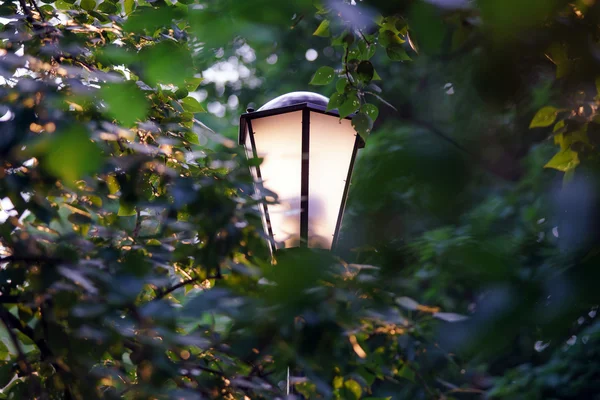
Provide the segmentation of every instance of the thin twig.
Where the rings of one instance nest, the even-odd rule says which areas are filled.
[[[358,31],[361,36],[365,42],[366,42],[368,46],[371,46],[371,42],[366,38],[362,31],[362,30],[359,29]]]
[[[141,211],[140,211],[139,207],[136,207],[136,222],[132,235],[135,241],[136,240],[137,240],[141,227],[141,219],[140,215]]]
[[[350,85],[354,87],[354,84],[352,79],[349,73],[348,66],[349,46],[346,46],[346,49],[344,59],[344,68],[347,79],[350,84]]]
[[[158,293],[156,297],[152,300],[158,300],[163,298],[174,291],[184,286],[197,282],[200,278],[196,277],[197,278],[193,278],[186,280],[185,280],[169,288]]]
[[[32,4],[40,16],[41,20],[45,22],[45,17],[41,10],[39,8],[36,2],[36,0],[29,0],[30,4]]]
[[[19,0],[19,3],[21,7],[22,8],[27,20],[29,23],[33,23],[34,21],[34,19],[31,11],[24,0]]]

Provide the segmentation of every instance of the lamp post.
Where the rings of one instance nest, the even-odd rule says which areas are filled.
[[[250,109],[240,117],[239,144],[244,145],[248,158],[263,158],[261,165],[251,167],[257,194],[267,200],[261,204],[261,212],[266,233],[270,239],[272,250],[297,247],[332,249],[336,247],[352,171],[358,149],[364,147],[364,142],[351,125],[351,116],[341,119],[336,111],[326,111],[328,99],[321,95],[309,92],[293,92],[273,99],[257,110]],[[278,194],[278,202],[273,204],[271,196],[273,192]]]

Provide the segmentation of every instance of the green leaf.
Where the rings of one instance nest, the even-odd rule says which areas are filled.
[[[578,157],[578,153],[570,149],[564,149],[555,155],[543,168],[551,168],[556,169],[560,171],[566,172],[575,169],[580,162]]]
[[[345,92],[348,85],[348,79],[344,77],[345,78],[340,78],[336,83],[336,91],[339,93],[343,93]]]
[[[155,86],[160,83],[165,84],[171,83],[180,86],[185,85],[185,81],[194,74],[191,56],[189,52],[184,46],[172,41],[163,41],[142,51],[140,55],[143,62],[144,70],[144,75],[148,84]]]
[[[198,78],[196,77],[192,77],[194,78],[189,78],[185,80],[185,86],[188,91],[195,91],[203,80],[204,80],[202,77]]]
[[[361,61],[358,65],[357,70],[358,78],[366,84],[370,82],[373,78],[374,74],[374,68],[371,62],[369,61]]]
[[[362,395],[362,390],[361,385],[356,381],[351,379],[345,381],[343,385],[343,390],[344,396],[341,397],[347,400],[353,400],[351,399],[358,400]]]
[[[345,94],[343,93],[334,93],[330,98],[326,110],[328,111],[336,109],[339,107],[345,102],[347,98]]]
[[[0,388],[5,388],[8,383],[12,380],[16,373],[16,372],[13,371],[13,364],[12,362],[0,361]]]
[[[325,37],[329,37],[330,35],[330,29],[329,31],[330,21],[326,19],[320,23],[320,24],[313,34],[314,36]]]
[[[347,95],[346,99],[338,108],[340,118],[343,118],[355,112],[359,108],[360,104],[358,97],[356,92],[352,92]]]
[[[0,341],[0,360],[4,360],[5,360],[10,353],[9,349],[8,348],[5,343],[1,340]],[[0,362],[1,364],[1,361]]]
[[[60,10],[69,10],[72,8],[72,4],[71,4],[64,0],[57,0],[55,4],[56,8]]]
[[[80,4],[81,8],[87,11],[91,11],[95,9],[96,4],[95,0],[81,0]]]
[[[157,30],[164,27],[169,27],[173,24],[173,20],[177,20],[182,18],[186,15],[186,11],[180,7],[163,7],[159,8],[143,7],[139,7],[133,12],[129,11],[129,8],[135,4],[126,2],[124,4],[125,13],[131,12],[131,14],[123,26],[124,30],[129,32],[142,33],[144,32],[153,33]]]
[[[406,61],[411,60],[403,46],[398,44],[392,44],[386,48],[386,51],[389,58],[393,61]]]
[[[532,120],[530,124],[529,128],[543,127],[547,127],[553,124],[556,119],[557,115],[560,110],[551,106],[547,106],[540,109],[536,114]]]
[[[200,144],[200,142],[198,136],[195,132],[186,132],[184,135],[186,141],[187,141],[193,144]]]
[[[399,371],[397,375],[410,381],[413,382],[415,381],[415,373],[412,368],[411,368],[405,363],[404,363]]]
[[[105,0],[98,6],[98,10],[105,13],[110,14],[115,14],[119,12],[119,8],[116,5]]]
[[[187,97],[180,101],[185,111],[193,113],[204,112],[205,112],[205,110],[202,106],[195,98],[191,97]]]
[[[360,57],[363,60],[369,60],[375,53],[377,46],[373,44],[367,44],[364,40],[360,40],[358,43],[358,49]]]
[[[323,66],[318,69],[313,76],[309,84],[312,85],[326,85],[332,82],[335,77],[335,72],[333,68],[328,66]]]
[[[130,81],[123,83],[110,83],[103,86],[99,92],[99,96],[109,109],[105,113],[117,121],[123,126],[130,127],[138,120],[145,120],[149,109],[149,102],[145,95],[135,83]]]
[[[101,151],[95,143],[91,141],[85,128],[81,126],[74,125],[57,134],[52,139],[47,154],[43,160],[43,164],[48,171],[54,175],[70,183],[94,172],[102,165],[103,157]]]
[[[352,125],[356,131],[356,132],[360,134],[364,140],[370,133],[372,129],[373,125],[373,120],[369,116],[364,113],[360,112],[352,118]]]
[[[365,114],[370,117],[373,122],[377,119],[379,112],[378,107],[373,104],[365,104],[361,106],[361,111]]]

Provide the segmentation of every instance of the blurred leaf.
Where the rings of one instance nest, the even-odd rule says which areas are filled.
[[[557,115],[560,110],[554,107],[548,106],[539,110],[534,117],[531,122],[529,128],[542,127],[546,127],[552,125],[556,119]]]
[[[409,310],[417,310],[419,306],[419,303],[412,299],[408,297],[401,297],[397,299],[396,298],[396,303]]]
[[[329,37],[330,33],[329,29],[330,21],[326,19],[320,23],[320,24],[313,34],[313,35],[323,37]]]
[[[360,385],[357,381],[351,379],[344,381],[343,386],[343,390],[341,391],[343,394],[342,398],[350,400],[353,399],[357,400],[361,398],[362,394],[362,389]]]
[[[468,319],[468,317],[459,314],[442,312],[437,312],[432,315],[436,318],[443,320],[447,322],[458,322],[463,321]]]
[[[147,7],[139,7],[132,12],[130,11],[135,4],[134,1],[124,0],[125,13],[131,12],[123,27],[126,31],[140,33],[145,31],[152,34],[157,30],[161,28],[170,28],[173,22],[174,21],[182,18],[186,15],[185,10],[179,7],[163,7],[159,8]]]
[[[74,125],[56,133],[52,139],[48,150],[44,160],[44,165],[48,171],[67,182],[72,182],[92,173],[97,171],[102,164],[103,158],[102,154],[98,146],[89,139],[86,129],[78,125]]]
[[[411,31],[410,38],[415,42],[418,47],[420,52],[435,54],[440,52],[447,32],[448,28],[442,19],[440,10],[432,4],[424,2],[414,2],[409,12],[408,17],[410,24]]]
[[[0,387],[5,388],[8,383],[9,383],[16,374],[13,370],[13,364],[12,362],[0,361]]]
[[[131,81],[119,84],[107,84],[103,85],[99,92],[99,96],[109,109],[106,112],[110,117],[115,119],[120,124],[127,127],[131,127],[136,122],[145,120],[149,109],[149,102],[144,94],[135,83]]]
[[[136,0],[123,0],[123,8],[126,15],[128,16],[132,13],[136,6],[135,1]]]
[[[309,84],[314,85],[326,85],[330,83],[334,80],[335,76],[335,72],[333,68],[328,66],[323,66],[318,69],[313,76]]]
[[[136,215],[136,209],[134,205],[131,205],[121,202],[119,206],[118,212],[117,215],[120,216],[132,216]]]
[[[155,86],[160,83],[165,84],[171,83],[177,86],[184,86],[186,80],[193,76],[194,72],[191,56],[184,46],[171,41],[163,41],[155,45],[144,49],[140,55],[143,61],[144,72],[147,82]]]
[[[484,23],[488,26],[495,39],[499,41],[513,40],[517,39],[523,30],[541,26],[552,11],[557,7],[561,5],[562,1],[552,0],[531,0],[526,2],[522,2],[518,0],[506,0],[501,2],[497,2],[493,0],[483,0],[478,3],[480,8]]]
[[[80,4],[83,9],[87,11],[91,11],[95,9],[96,4],[95,0],[81,0]]]
[[[412,368],[411,369],[405,361],[402,366],[397,375],[398,376],[413,382],[415,381],[415,373]]]

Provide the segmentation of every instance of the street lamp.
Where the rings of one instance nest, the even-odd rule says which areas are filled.
[[[273,99],[257,110],[250,109],[240,117],[239,143],[244,146],[249,159],[262,158],[260,165],[250,167],[254,178],[257,195],[267,200],[260,204],[264,227],[274,249],[302,247],[332,249],[336,245],[340,228],[352,171],[358,148],[364,147],[364,143],[351,124],[351,116],[340,119],[336,111],[326,111],[328,99],[321,95],[309,92],[293,92]],[[278,203],[273,203],[272,192],[278,194]]]

